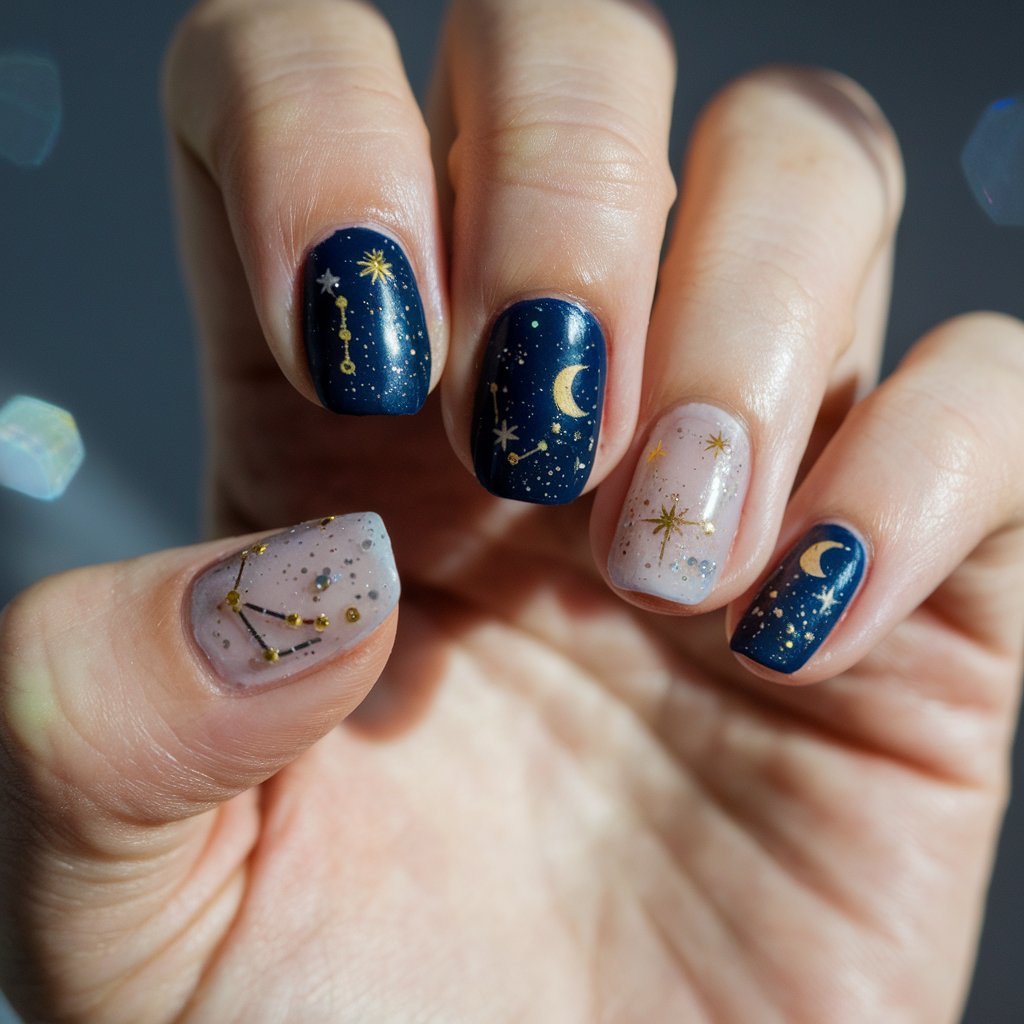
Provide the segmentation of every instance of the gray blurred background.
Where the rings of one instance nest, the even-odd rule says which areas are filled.
[[[73,0],[0,0],[0,54],[34,54],[59,68],[63,98],[62,124],[51,155],[36,169],[19,168],[0,156],[0,403],[22,391],[69,408],[77,419],[87,450],[85,464],[63,499],[48,505],[0,488],[0,604],[38,577],[73,566],[114,559],[199,539],[199,483],[203,460],[192,331],[176,263],[158,99],[158,73],[165,42],[188,0]],[[1024,228],[998,227],[979,209],[960,171],[960,153],[973,126],[990,101],[1024,91],[1024,5],[1018,0],[975,0],[971,3],[718,2],[714,5],[668,1],[664,4],[679,41],[680,69],[672,147],[677,168],[690,122],[713,91],[744,69],[769,61],[825,64],[854,76],[876,97],[898,131],[907,164],[908,196],[899,242],[887,369],[920,333],[947,316],[973,308],[992,308],[1024,316]],[[1024,799],[1011,805],[999,852],[977,972],[965,1020],[974,1024],[1019,1024],[1024,1020]],[[380,4],[397,30],[414,88],[424,93],[443,4],[438,0],[393,0]]]

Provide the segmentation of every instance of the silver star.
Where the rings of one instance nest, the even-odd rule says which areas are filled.
[[[518,428],[516,426],[508,427],[507,420],[503,419],[500,428],[492,428],[497,437],[496,443],[501,445],[503,452],[507,450],[507,445],[509,441],[518,441],[519,439],[515,432]]]
[[[321,277],[316,279],[316,283],[321,284],[321,294],[328,293],[333,294],[333,288],[340,282],[340,278],[332,274],[333,273],[327,268]]]
[[[815,599],[821,602],[821,606],[819,610],[820,614],[826,614],[837,602],[834,594],[835,586],[826,591],[823,586],[821,593],[813,595]]]

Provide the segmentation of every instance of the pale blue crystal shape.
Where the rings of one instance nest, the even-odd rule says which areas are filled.
[[[21,395],[13,398],[0,409],[0,485],[38,499],[53,500],[62,495],[84,459],[84,447],[73,416],[64,409],[33,397]]]
[[[59,132],[62,116],[62,103],[59,71],[55,63],[47,57],[19,52],[0,53],[0,155],[19,166],[29,168],[39,167],[52,152]]]
[[[969,137],[961,155],[961,166],[976,200],[992,221],[1003,226],[1024,226],[1024,96],[1014,96],[995,101],[986,108]]]

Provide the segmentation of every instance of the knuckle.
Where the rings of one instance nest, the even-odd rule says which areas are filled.
[[[756,144],[772,144],[788,170],[816,177],[833,173],[844,193],[853,188],[869,187],[878,191],[883,207],[883,222],[887,230],[893,230],[902,209],[904,191],[904,170],[899,144],[893,128],[871,96],[851,78],[831,70],[808,67],[770,66],[756,69],[730,82],[713,98],[705,112],[705,119],[720,124],[732,139],[752,138]]]
[[[461,133],[454,141],[449,161],[454,187],[465,184],[470,167],[475,184],[488,188],[514,188],[538,192],[574,203],[631,212],[646,208],[666,213],[675,197],[676,186],[666,154],[662,153],[644,131],[620,118],[609,118],[605,108],[595,110],[581,101],[575,110],[556,118],[535,108],[542,104],[539,97],[535,102],[524,102],[520,111],[499,120],[500,128],[472,135]]]
[[[332,150],[343,145],[350,156],[410,136],[423,145],[426,130],[401,75],[396,73],[397,45],[388,23],[368,4],[322,0],[304,4],[299,19],[290,5],[275,3],[255,7],[221,0],[205,0],[188,13],[177,29],[165,59],[164,93],[169,122],[188,148],[197,154],[218,182],[245,171],[249,160],[283,149],[307,148],[311,130],[329,135]],[[327,116],[329,110],[345,110],[343,119]]]

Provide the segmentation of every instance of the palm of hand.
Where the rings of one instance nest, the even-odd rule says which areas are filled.
[[[953,924],[975,914],[986,850],[1002,803],[1000,754],[1014,664],[972,628],[971,580],[953,579],[853,672],[812,689],[766,684],[745,673],[726,650],[722,612],[685,620],[647,615],[620,601],[596,575],[587,538],[588,501],[556,510],[494,502],[454,463],[433,404],[411,422],[329,420],[275,382],[264,400],[252,388],[233,397],[217,435],[228,439],[216,476],[220,524],[229,529],[258,528],[343,508],[370,507],[383,513],[395,543],[404,590],[398,643],[384,676],[359,711],[289,768],[215,814],[193,888],[197,941],[165,954],[168,977],[196,979],[186,1019],[412,1021],[812,1021],[942,1019],[962,982],[970,936]],[[276,409],[288,430],[244,431],[266,409]],[[324,439],[296,457],[294,436]]]

